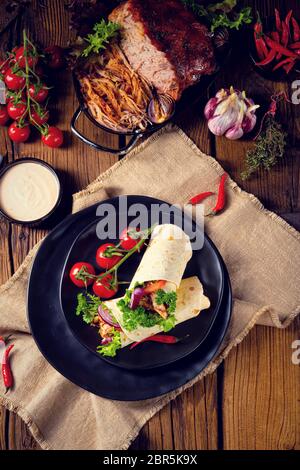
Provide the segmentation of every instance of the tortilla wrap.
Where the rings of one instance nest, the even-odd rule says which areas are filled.
[[[143,283],[148,281],[165,280],[167,283],[163,290],[169,291],[172,290],[177,290],[179,286],[188,261],[192,256],[192,249],[189,237],[184,232],[180,227],[172,224],[164,224],[158,226],[153,230],[148,248],[145,252],[136,272],[133,277],[129,287],[130,290],[135,287],[136,283]]]
[[[177,303],[175,312],[176,324],[178,324],[193,318],[197,316],[202,310],[209,308],[210,302],[208,298],[204,295],[202,285],[198,277],[194,276],[182,280],[177,291]],[[156,334],[162,331],[162,327],[158,325],[148,328],[139,326],[135,331],[129,331],[123,327],[122,320],[123,315],[116,303],[121,299],[114,299],[104,303],[106,305],[117,320],[123,330],[123,334],[121,335],[122,347],[126,346],[132,342],[137,342],[148,337]]]

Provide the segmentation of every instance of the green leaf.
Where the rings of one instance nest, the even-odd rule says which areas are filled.
[[[115,37],[120,28],[119,24],[108,21],[107,23],[103,18],[100,22],[95,24],[93,28],[93,34],[89,34],[84,40],[89,44],[82,52],[82,56],[87,57],[91,53],[99,53],[101,49],[105,49],[110,40]]]
[[[176,308],[177,296],[176,292],[166,292],[162,289],[159,289],[156,294],[156,303],[160,305],[164,303],[167,307],[167,309],[168,313],[172,313],[175,312]]]
[[[112,339],[113,340],[109,343],[105,345],[97,347],[97,350],[101,355],[111,357],[115,357],[116,355],[117,350],[118,350],[122,347],[121,340],[121,336],[120,332],[114,329],[113,330],[111,335]]]
[[[77,301],[76,314],[78,316],[82,315],[82,318],[85,323],[90,324],[98,314],[98,308],[100,304],[101,306],[101,301],[99,297],[92,295],[88,293],[84,294],[83,293],[79,293],[77,297]]]

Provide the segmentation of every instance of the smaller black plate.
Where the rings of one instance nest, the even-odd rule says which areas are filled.
[[[79,234],[74,243],[67,258],[61,285],[61,303],[68,324],[77,339],[100,359],[122,368],[133,370],[140,370],[161,367],[176,361],[192,353],[205,340],[214,322],[222,299],[224,284],[224,274],[222,260],[217,250],[209,238],[205,236],[203,249],[193,251],[193,255],[187,266],[183,277],[198,276],[204,287],[204,293],[209,297],[211,304],[210,308],[202,311],[199,316],[178,325],[168,333],[180,338],[189,337],[173,346],[149,342],[142,344],[132,350],[128,347],[119,350],[116,357],[112,358],[99,355],[95,348],[101,343],[97,328],[93,328],[83,322],[81,317],[75,315],[77,294],[81,291],[69,280],[69,272],[73,264],[79,261],[86,261],[94,265],[96,272],[100,272],[95,262],[95,254],[98,247],[105,242],[118,242],[114,239],[108,239],[102,242],[96,235],[96,227],[99,222],[99,217],[94,219],[88,226],[91,217],[86,217],[87,227]],[[144,252],[144,249],[141,254],[135,254],[122,266],[119,272],[119,279],[130,282],[140,262]],[[160,202],[167,206],[166,202],[139,196],[129,196],[129,203],[144,203],[150,212],[151,204]],[[190,223],[193,228],[193,232],[200,236],[200,229],[191,218]],[[122,285],[116,297],[122,296],[125,292],[126,287]],[[108,201],[118,211],[118,199]],[[159,224],[167,213],[163,211],[159,215]],[[120,214],[125,215],[129,226],[131,219],[127,214]],[[174,223],[174,214],[172,214],[171,223]],[[86,216],[83,211],[82,218]],[[102,203],[107,204],[107,200]]]

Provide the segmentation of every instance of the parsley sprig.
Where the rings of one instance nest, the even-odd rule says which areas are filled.
[[[168,313],[174,313],[176,309],[177,295],[175,291],[171,292],[167,292],[162,289],[159,289],[156,294],[156,298],[155,299],[157,304],[159,305],[166,304]]]
[[[244,24],[250,24],[253,19],[251,13],[251,7],[243,7],[240,11],[234,10],[237,5],[237,0],[225,0],[214,4],[210,4],[205,7],[199,4],[194,0],[181,0],[186,7],[192,10],[195,15],[199,17],[205,17],[211,26],[211,31],[214,31],[220,27],[239,30]]]
[[[105,49],[110,40],[116,36],[118,31],[120,30],[120,26],[116,23],[110,21],[106,22],[104,18],[100,22],[95,24],[93,28],[93,33],[89,34],[83,39],[89,44],[82,52],[82,57],[88,57],[92,53],[99,53],[101,49]]]
[[[95,317],[98,313],[98,308],[102,302],[98,296],[92,295],[88,293],[79,293],[77,297],[77,301],[76,314],[78,316],[82,315],[82,318],[85,323],[90,324],[92,323]]]

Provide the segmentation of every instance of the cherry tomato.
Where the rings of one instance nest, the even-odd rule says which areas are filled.
[[[9,61],[7,60],[0,60],[0,74],[5,75],[5,74],[9,68]]]
[[[8,134],[11,140],[18,143],[27,141],[29,137],[30,133],[30,128],[28,124],[23,125],[25,126],[20,127],[18,123],[18,122],[15,121],[10,125],[8,130]]]
[[[46,123],[48,121],[49,117],[49,111],[44,108],[41,108],[40,113],[37,112],[36,109],[33,108],[31,111],[31,117],[30,121],[34,124],[42,125]]]
[[[25,77],[22,76],[12,72],[11,68],[10,68],[6,71],[5,76],[5,83],[10,90],[14,90],[14,91],[22,89],[25,85]]]
[[[62,131],[58,128],[51,125],[48,129],[47,134],[42,136],[42,139],[43,143],[49,147],[53,148],[57,148],[61,146],[63,142],[63,135]]]
[[[78,262],[73,265],[73,266],[70,271],[69,276],[72,282],[78,287],[85,287],[93,283],[93,279],[86,278],[86,280],[77,279],[77,277],[76,277],[80,271],[95,275],[95,271],[93,266],[89,263],[85,262]]]
[[[21,118],[22,116],[26,116],[25,115],[27,108],[26,104],[22,102],[15,104],[14,103],[12,100],[10,100],[7,105],[7,110],[8,114],[12,119],[17,120]]]
[[[121,240],[120,244],[123,249],[127,250],[131,250],[140,240],[137,233],[137,238],[134,238],[135,233],[141,231],[137,228],[127,227],[121,232],[120,240]]]
[[[9,116],[7,111],[7,107],[5,106],[1,107],[0,108],[0,126],[4,126],[8,121],[9,120]]]
[[[115,245],[112,243],[107,243],[102,245],[98,248],[98,249],[96,253],[96,261],[98,265],[102,268],[107,270],[111,268],[119,262],[122,257],[123,256],[114,255],[110,255],[107,252],[108,247],[115,248]]]
[[[148,283],[148,284],[144,289],[144,293],[146,294],[150,294],[155,292],[161,289],[163,289],[166,283],[166,281],[164,280],[158,280],[160,281],[155,281]]]
[[[25,60],[26,54],[24,54],[24,46],[20,46],[22,47],[17,48],[15,52],[15,57],[20,67],[24,69],[26,66]],[[27,51],[27,62],[29,67],[32,68],[35,66],[38,60],[38,57],[33,55],[33,53],[32,48],[27,48],[26,53]]]
[[[112,297],[116,294],[118,290],[118,286],[112,284],[113,280],[113,276],[109,274],[108,275],[99,280],[96,280],[93,285],[93,290],[94,294],[102,298],[103,298],[107,299]]]
[[[52,69],[59,69],[63,67],[64,65],[64,52],[62,48],[60,46],[54,45],[55,46],[50,46],[45,49],[45,53],[46,52],[48,56],[48,60],[47,62],[48,66]]]
[[[36,85],[30,85],[29,89],[29,93],[30,97],[34,99],[36,102],[40,103],[45,101],[48,95],[48,90],[45,85],[42,85],[42,84],[37,87]]]

